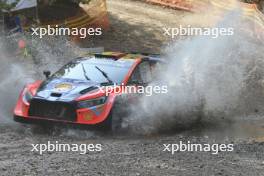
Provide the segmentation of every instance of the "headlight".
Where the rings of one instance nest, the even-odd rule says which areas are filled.
[[[31,99],[32,101],[33,95],[27,90],[25,90],[23,97],[23,101],[28,104],[29,102],[30,104]]]
[[[108,97],[101,97],[99,98],[88,100],[78,102],[78,108],[86,108],[100,105],[105,103],[107,98]]]

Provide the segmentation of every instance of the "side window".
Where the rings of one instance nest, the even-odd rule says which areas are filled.
[[[139,69],[141,77],[143,83],[150,83],[152,80],[152,76],[150,64],[149,62],[143,62],[139,65]]]
[[[161,73],[162,73],[164,69],[164,65],[162,65],[162,64],[157,62],[153,62],[153,64],[152,62],[150,67],[151,67],[152,78],[152,82],[153,80],[157,80],[159,78],[160,74]]]
[[[136,82],[142,82],[142,80],[140,74],[140,73],[138,65],[133,72],[129,80],[129,84],[132,84]]]
[[[141,62],[143,63],[139,64],[132,74],[129,81],[129,84],[132,84],[136,82],[146,84],[151,82],[152,80],[151,68],[149,63],[147,62]]]

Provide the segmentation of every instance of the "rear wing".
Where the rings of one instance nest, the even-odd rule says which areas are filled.
[[[121,58],[126,56],[127,55],[133,55],[141,57],[143,60],[156,62],[167,63],[163,56],[160,54],[146,53],[132,52],[128,53],[124,52],[105,52],[103,47],[98,47],[100,48],[82,48],[82,54],[80,54],[81,57],[85,57],[93,55],[97,58],[102,58],[116,60],[121,59]],[[139,58],[137,57],[136,57],[134,58]]]
[[[154,62],[167,63],[166,60],[165,60],[163,55],[159,54],[145,53],[132,53],[134,54],[138,54],[143,56],[143,60],[146,60],[151,62],[152,61]]]

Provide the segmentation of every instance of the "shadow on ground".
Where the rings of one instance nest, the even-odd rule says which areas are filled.
[[[83,42],[82,47],[104,47],[106,51],[111,51],[134,52],[156,53],[160,53],[163,43],[164,39],[162,36],[162,31],[155,29],[155,25],[143,24],[144,23],[135,24],[131,24],[118,18],[118,17],[112,14],[109,14],[110,21],[111,25],[110,29],[108,31],[104,31],[102,36],[92,37]]]

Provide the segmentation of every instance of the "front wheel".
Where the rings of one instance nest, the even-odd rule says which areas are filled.
[[[123,120],[127,113],[126,106],[120,104],[118,100],[113,107],[109,115],[105,121],[101,124],[102,129],[105,130],[115,132],[121,131],[122,127]]]
[[[122,127],[122,121],[120,117],[113,115],[113,113],[111,112],[105,121],[102,122],[99,127],[101,129],[104,131],[110,131],[114,132],[119,131]]]

